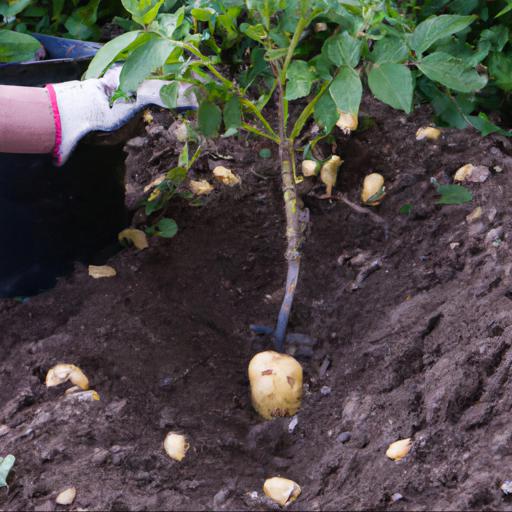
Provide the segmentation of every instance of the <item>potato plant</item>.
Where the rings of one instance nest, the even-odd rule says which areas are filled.
[[[299,153],[311,160],[315,145],[331,134],[337,124],[348,133],[355,128],[365,85],[378,100],[406,113],[412,112],[417,82],[456,94],[474,94],[484,88],[488,80],[483,70],[476,70],[475,51],[456,56],[446,50],[446,43],[458,41],[458,36],[469,28],[476,17],[469,15],[444,14],[431,16],[417,24],[396,3],[389,0],[196,0],[169,13],[159,13],[164,0],[123,0],[123,4],[140,28],[126,33],[106,44],[93,60],[85,78],[100,77],[113,62],[123,61],[118,95],[132,95],[143,80],[150,77],[171,81],[162,90],[161,97],[169,108],[175,108],[179,82],[189,83],[198,100],[197,127],[203,137],[232,136],[244,131],[275,144],[278,150],[286,224],[287,247],[285,255],[288,265],[285,293],[275,329],[257,328],[257,332],[271,332],[277,349],[282,351],[298,278],[309,213],[298,198],[297,185],[303,178],[297,171]]]

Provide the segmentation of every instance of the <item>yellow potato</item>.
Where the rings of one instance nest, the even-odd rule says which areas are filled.
[[[189,445],[185,436],[181,434],[173,432],[169,432],[166,436],[164,443],[164,448],[169,457],[177,461],[182,461],[184,458],[190,446]]]
[[[389,446],[386,452],[386,456],[394,461],[398,461],[406,457],[410,450],[412,446],[412,441],[410,437],[405,439],[399,440],[389,445]]]
[[[295,501],[301,493],[301,488],[297,483],[291,480],[279,477],[268,478],[264,483],[263,488],[264,494],[283,507]]]
[[[84,390],[89,389],[89,380],[79,367],[72,364],[57,364],[48,371],[46,378],[46,386],[51,387],[56,386],[68,381]]]
[[[341,129],[343,133],[347,135],[356,130],[358,126],[358,116],[354,114],[340,111],[339,114],[339,118],[337,122],[336,121],[336,126]]]
[[[201,180],[197,181],[192,179],[189,183],[189,187],[192,192],[196,195],[200,196],[201,195],[207,195],[211,193],[214,189],[214,188],[209,182],[205,180]]]
[[[441,132],[438,128],[430,127],[422,127],[417,130],[416,135],[416,140],[420,141],[425,139],[434,141],[439,139]]]
[[[317,173],[319,165],[319,163],[313,160],[304,160],[301,165],[302,174],[306,177],[308,177],[315,176]]]
[[[276,417],[293,416],[299,410],[301,403],[303,374],[301,364],[291,356],[273,351],[265,351],[255,355],[250,362],[248,369],[252,402],[255,409],[264,419],[272,419]]]
[[[473,172],[475,168],[473,164],[466,164],[458,169],[455,174],[454,177],[454,181],[457,182],[462,182],[469,178]]]
[[[373,206],[379,205],[385,195],[384,179],[383,176],[377,173],[373,173],[367,176],[366,176],[363,183],[363,187],[361,195],[361,201],[365,204]]]
[[[135,247],[139,250],[145,249],[149,247],[146,234],[141,230],[132,228],[128,228],[120,232],[118,236],[119,241],[122,241],[126,239],[132,242]]]
[[[101,278],[112,277],[116,276],[117,274],[116,270],[112,267],[107,265],[101,266],[89,265],[88,270],[89,275],[95,279]]]
[[[217,166],[213,171],[214,177],[223,184],[229,186],[233,186],[237,185],[241,183],[240,177],[236,175],[229,169],[225,167],[221,166]]]
[[[333,188],[336,183],[338,171],[343,162],[339,156],[333,155],[322,167],[320,172],[320,176],[321,180],[326,186],[326,196],[331,197]]]
[[[65,506],[67,505],[71,505],[75,499],[76,495],[77,492],[75,487],[70,487],[60,492],[56,498],[56,504]]]

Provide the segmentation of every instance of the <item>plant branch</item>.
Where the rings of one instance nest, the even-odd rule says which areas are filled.
[[[251,101],[244,97],[241,97],[241,103],[251,111],[260,121],[269,133],[273,136],[277,138],[278,136],[276,132],[272,128],[266,119],[261,113],[257,106],[252,103]]]
[[[280,140],[278,136],[274,136],[272,135],[262,131],[251,125],[247,123],[242,123],[241,128],[246,131],[254,134],[258,136],[266,138],[270,140],[279,145],[280,144]]]

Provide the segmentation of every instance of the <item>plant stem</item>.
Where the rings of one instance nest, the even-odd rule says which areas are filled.
[[[241,128],[244,130],[254,134],[258,136],[266,138],[272,141],[277,144],[280,142],[278,137],[261,131],[255,127],[247,123],[242,123]]]
[[[303,240],[303,230],[301,224],[297,193],[293,170],[295,166],[295,155],[293,146],[287,136],[286,129],[284,94],[282,82],[279,78],[278,83],[279,99],[279,129],[280,140],[279,151],[281,166],[282,189],[285,206],[287,247],[285,255],[288,265],[285,295],[280,310],[274,336],[276,349],[283,352],[286,332],[299,275],[301,256],[301,248]]]

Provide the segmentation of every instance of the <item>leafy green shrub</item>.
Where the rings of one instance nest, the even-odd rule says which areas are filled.
[[[119,95],[131,95],[148,75],[172,81],[161,96],[170,109],[176,107],[177,82],[191,83],[198,99],[197,124],[202,137],[229,136],[245,131],[272,141],[279,147],[283,195],[286,210],[288,275],[285,296],[274,333],[277,349],[282,349],[299,270],[307,213],[301,208],[296,186],[303,178],[296,173],[298,151],[310,159],[317,143],[331,134],[341,116],[356,119],[365,85],[377,99],[408,114],[413,110],[416,90],[433,101],[436,111],[443,97],[456,102],[477,98],[489,81],[481,60],[496,57],[508,42],[508,30],[499,26],[481,31],[476,44],[467,41],[476,17],[468,13],[464,15],[445,13],[443,9],[458,2],[427,2],[434,15],[429,17],[411,1],[400,6],[388,0],[196,0],[169,13],[159,13],[164,0],[123,0],[123,4],[140,28],[124,34],[105,45],[92,62],[86,74],[87,78],[100,76],[115,61],[123,61]],[[483,121],[487,130],[492,123],[482,117],[472,116]],[[313,119],[319,129],[309,128]],[[344,125],[346,132],[355,126]],[[277,116],[272,113],[276,104]]]

